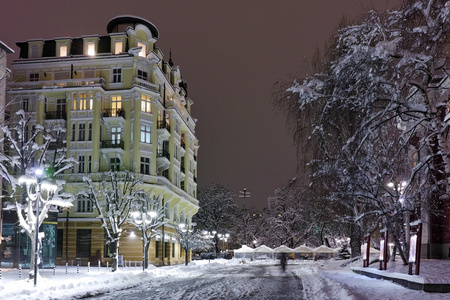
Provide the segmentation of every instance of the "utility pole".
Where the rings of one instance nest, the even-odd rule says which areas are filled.
[[[250,191],[249,193],[245,187],[243,190],[244,191],[240,191],[241,195],[239,195],[240,198],[244,198],[243,206],[244,212],[244,240],[246,246],[247,244],[247,223],[248,221],[246,209],[246,205],[245,198],[250,198]]]

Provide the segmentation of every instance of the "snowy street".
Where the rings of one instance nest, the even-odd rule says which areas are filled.
[[[263,265],[247,264],[245,265],[232,265],[224,268],[220,267],[208,268],[207,272],[197,274],[193,275],[189,273],[181,277],[175,277],[167,276],[168,280],[143,282],[138,286],[124,291],[116,292],[97,297],[93,297],[93,299],[112,299],[119,297],[126,299],[236,299],[304,299],[303,294],[301,280],[293,272],[288,270],[282,274],[280,265]]]
[[[36,288],[26,279],[18,279],[16,269],[3,269],[0,285],[0,295],[5,299],[21,300],[92,299],[168,299],[172,300],[183,299],[283,299],[328,300],[409,299],[431,300],[438,299],[450,299],[450,293],[430,293],[409,289],[386,280],[375,279],[354,273],[350,268],[362,266],[360,260],[348,265],[348,261],[336,260],[312,261],[289,261],[286,272],[282,273],[279,261],[271,260],[241,263],[239,259],[226,260],[225,259],[192,261],[187,267],[183,265],[159,267],[150,266],[144,273],[139,267],[125,267],[114,273],[108,271],[106,267],[92,268],[89,272],[85,266],[77,273],[76,267],[69,267],[67,275],[64,267],[60,266],[56,269],[56,275],[51,269],[41,270]],[[446,282],[446,276],[449,264],[446,260],[424,264],[423,273],[425,277],[412,276],[417,280],[431,280],[431,282]],[[403,266],[392,263],[392,273],[401,275],[398,271],[404,274]]]

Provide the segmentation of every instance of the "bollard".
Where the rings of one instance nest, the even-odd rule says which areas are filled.
[[[19,265],[19,279],[23,278],[22,277],[22,273],[21,275],[22,271],[21,265]]]
[[[77,275],[79,272],[79,264],[77,262]]]
[[[107,271],[109,271],[109,262],[107,262]]]
[[[53,274],[55,277],[56,273],[55,275],[56,271],[56,266],[54,266],[53,269]]]
[[[65,273],[67,276],[68,272],[68,264],[66,261],[66,269]]]
[[[101,265],[101,261],[99,258],[98,263],[98,271],[100,271]]]
[[[87,271],[89,274],[90,270],[90,262],[88,262]]]
[[[2,278],[2,272],[0,268],[0,281]]]

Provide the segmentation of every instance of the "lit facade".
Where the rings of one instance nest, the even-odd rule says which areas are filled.
[[[67,156],[75,158],[80,163],[59,177],[66,180],[65,190],[75,195],[84,188],[83,179],[84,174],[97,174],[111,170],[127,170],[141,174],[143,178],[143,186],[149,199],[159,199],[164,207],[166,225],[159,229],[160,235],[152,241],[149,251],[149,262],[156,265],[184,263],[184,252],[174,238],[175,232],[174,227],[181,223],[190,224],[192,216],[198,211],[197,190],[197,155],[199,144],[195,134],[196,121],[191,115],[192,100],[187,97],[187,86],[181,75],[179,67],[173,65],[171,59],[167,62],[163,60],[163,54],[155,45],[159,37],[158,29],[146,20],[132,16],[121,16],[112,19],[107,26],[107,36],[89,35],[76,38],[65,37],[48,40],[32,40],[16,43],[20,49],[20,58],[12,64],[14,82],[10,89],[10,96],[15,99],[16,107],[26,109],[32,116],[31,131],[34,124],[49,126],[61,123],[66,129]],[[71,209],[58,213],[56,264],[66,264],[81,260],[82,264],[111,261],[106,250],[103,230],[90,200],[77,197]],[[124,228],[120,243],[119,253],[125,261],[142,261],[142,244],[139,231],[130,225]]]

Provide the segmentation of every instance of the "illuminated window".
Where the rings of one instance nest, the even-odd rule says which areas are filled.
[[[116,41],[114,44],[114,54],[118,54],[122,52],[123,46],[123,45],[122,41]]]
[[[119,145],[121,141],[121,134],[122,130],[121,127],[112,127],[111,130],[111,136],[112,144],[117,145]]]
[[[121,112],[121,96],[119,95],[117,96],[111,96],[111,116],[114,117],[118,117]]]
[[[88,109],[91,110],[93,110],[93,93],[90,93],[89,101],[88,105],[89,105]]]
[[[151,113],[151,99],[150,97],[145,95],[141,95],[141,110],[142,112]]]
[[[67,50],[68,50],[66,45],[62,45],[60,46],[59,47],[59,56],[62,57],[66,57],[67,55]]]
[[[73,110],[77,110],[77,95],[75,94],[73,94]]]
[[[78,109],[81,110],[86,110],[87,108],[87,102],[86,93],[80,93],[80,96]]]
[[[87,54],[90,56],[94,56],[95,54],[95,44],[93,43],[87,43]]]
[[[145,44],[138,42],[138,47],[142,47],[141,51],[139,52],[139,56],[143,57],[147,57],[146,56],[147,51],[146,50],[147,46]]]
[[[144,143],[150,144],[151,142],[151,127],[147,125],[141,125],[141,136],[140,141]]]

